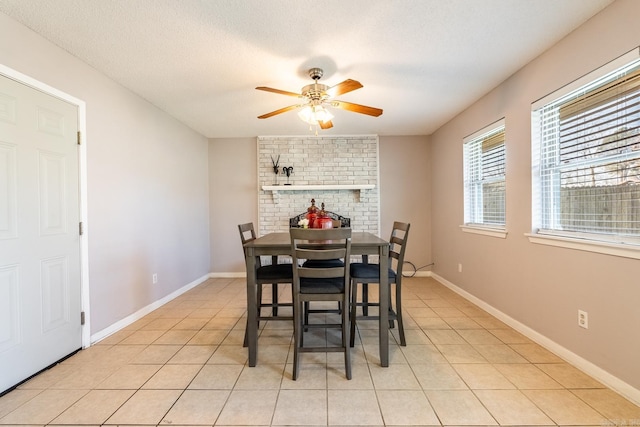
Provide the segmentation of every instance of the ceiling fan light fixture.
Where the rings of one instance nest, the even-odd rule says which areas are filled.
[[[332,120],[334,116],[330,112],[320,105],[308,105],[298,112],[299,118],[303,121],[311,125],[317,125],[321,122],[328,122]]]
[[[324,108],[325,105],[344,110],[377,117],[383,113],[382,109],[341,101],[334,98],[363,87],[358,81],[348,79],[331,87],[317,82],[323,75],[322,69],[313,68],[309,70],[309,75],[315,83],[304,86],[300,93],[293,92],[261,86],[255,89],[303,99],[302,103],[285,107],[257,117],[260,119],[264,119],[293,110],[298,110],[298,115],[301,120],[310,125],[310,131],[315,125],[317,134],[318,127],[324,130],[334,127],[332,121],[334,116]]]

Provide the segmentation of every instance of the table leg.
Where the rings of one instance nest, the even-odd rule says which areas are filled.
[[[379,346],[381,367],[389,367],[389,320],[388,322],[390,292],[388,279],[389,259],[389,245],[382,245],[379,251],[379,275],[380,279],[379,288]]]
[[[257,335],[258,331],[257,324],[257,297],[256,274],[256,261],[253,248],[246,248],[247,254],[246,258],[247,262],[246,268],[247,274],[247,335],[249,358],[249,366],[252,367],[256,366],[257,358]]]

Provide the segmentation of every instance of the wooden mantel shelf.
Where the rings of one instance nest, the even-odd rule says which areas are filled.
[[[275,193],[282,191],[303,191],[318,190],[322,191],[329,190],[353,190],[358,191],[376,188],[374,184],[356,184],[336,185],[332,185],[327,185],[262,185],[262,191],[271,191]]]

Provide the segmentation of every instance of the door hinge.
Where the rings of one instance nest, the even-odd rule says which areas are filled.
[[[77,133],[77,145],[81,145],[81,133],[79,130]]]
[[[83,222],[79,222],[79,235],[83,235]]]
[[[80,314],[81,325],[84,325],[85,323],[85,313],[83,310]]]

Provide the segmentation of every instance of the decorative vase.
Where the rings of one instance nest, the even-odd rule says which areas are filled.
[[[326,214],[325,207],[324,203],[321,204],[321,209],[314,223],[314,227],[324,229],[333,228],[333,220]]]

